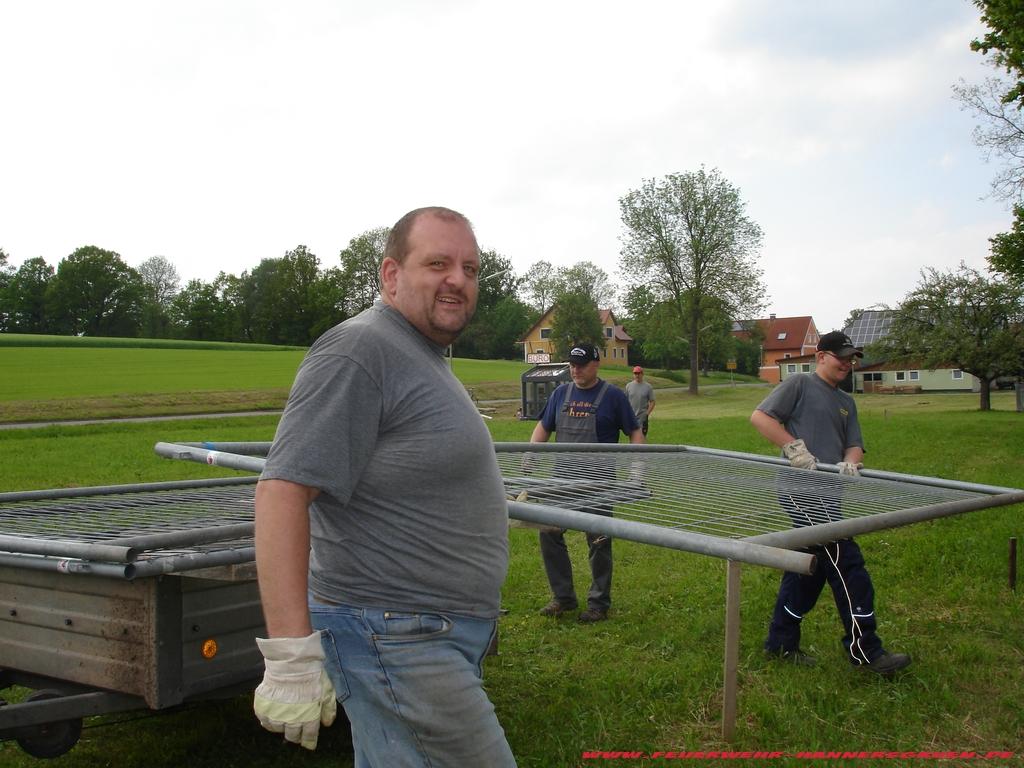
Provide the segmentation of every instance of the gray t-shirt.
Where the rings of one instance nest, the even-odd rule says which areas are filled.
[[[654,391],[652,385],[647,382],[629,381],[625,388],[625,392],[638,421],[642,422],[647,420],[647,411],[648,403],[655,400]]]
[[[490,435],[465,389],[452,374],[441,349],[421,334],[396,310],[381,303],[331,329],[316,341],[301,365],[260,479],[283,479],[322,490],[310,508],[311,535],[310,588],[318,596],[332,602],[396,610],[448,612],[482,618],[496,618],[508,561],[506,498]]]
[[[756,407],[780,422],[793,437],[804,441],[808,449],[819,462],[834,464],[842,461],[848,447],[864,447],[854,399],[847,393],[830,385],[815,373],[793,375],[786,379]]]

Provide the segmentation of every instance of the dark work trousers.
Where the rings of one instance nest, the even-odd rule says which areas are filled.
[[[573,581],[572,567],[563,532],[541,532],[539,536],[541,552],[547,577],[554,597],[564,606],[574,608],[578,604]],[[612,541],[610,537],[587,533],[586,537],[589,549],[589,559],[592,581],[587,597],[588,607],[607,612],[611,604],[611,587],[613,566],[612,553]],[[611,513],[606,509],[588,508],[580,511],[607,516]]]
[[[575,608],[578,604],[573,583],[572,567],[563,532],[541,532],[539,536],[542,559],[553,595],[563,606]],[[612,559],[612,542],[610,537],[588,533],[589,561],[592,579],[587,600],[589,608],[607,611],[611,605]],[[569,404],[574,399],[575,385],[570,385],[561,411],[556,420],[556,440],[560,443],[597,443],[596,413],[609,384],[602,381],[591,408],[587,412],[575,414],[570,412]],[[595,455],[586,469],[576,466],[560,467],[556,459],[554,475],[562,478],[606,481],[615,475],[614,459]],[[583,512],[611,517],[612,507],[604,505],[589,507],[574,507]]]
[[[803,550],[817,556],[818,562],[816,572],[810,575],[801,575],[789,572],[783,574],[765,648],[770,651],[794,651],[800,646],[801,620],[815,605],[826,583],[830,586],[844,630],[842,642],[853,664],[869,663],[884,653],[881,640],[876,633],[876,619],[874,609],[874,589],[859,546],[850,538]],[[782,470],[780,474],[779,500],[796,527],[842,519],[839,507],[842,484],[836,477],[830,483],[815,472],[816,494],[811,494],[809,488],[801,488],[799,481],[808,477],[799,470]]]

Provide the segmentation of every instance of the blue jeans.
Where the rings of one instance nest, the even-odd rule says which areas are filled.
[[[309,605],[313,627],[321,631],[326,658],[325,666],[351,724],[356,768],[378,768],[464,766],[515,766],[515,761],[482,683],[482,661],[496,629],[496,621],[432,613],[416,613],[324,604],[313,598]]]

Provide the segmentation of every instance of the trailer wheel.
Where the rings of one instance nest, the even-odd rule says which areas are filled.
[[[48,723],[33,727],[30,734],[21,736],[16,739],[20,747],[31,756],[39,758],[56,758],[70,751],[78,743],[82,729],[82,718],[76,718]],[[62,696],[60,692],[48,689],[42,689],[34,692],[25,698],[26,702],[58,698]]]

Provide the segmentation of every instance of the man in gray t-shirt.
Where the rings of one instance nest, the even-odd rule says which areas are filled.
[[[653,388],[650,383],[644,381],[644,369],[640,366],[635,366],[632,370],[634,379],[626,385],[625,392],[638,422],[639,422],[644,436],[648,435],[649,418],[655,407],[655,396]]]
[[[447,208],[425,208],[408,213],[391,229],[380,271],[383,301],[326,332],[314,343],[299,369],[256,491],[256,559],[269,639],[257,640],[266,660],[266,675],[255,696],[255,710],[263,725],[312,750],[320,723],[329,724],[338,698],[350,720],[357,765],[514,765],[514,758],[482,685],[480,665],[496,629],[501,586],[507,571],[507,504],[490,434],[464,388],[452,374],[443,354],[474,315],[478,291],[479,249],[468,220]]]
[[[840,520],[839,499],[845,479],[828,475],[816,479],[823,492],[815,494],[801,474],[816,469],[818,461],[838,465],[841,475],[857,476],[862,465],[864,445],[854,399],[838,386],[850,374],[854,357],[864,356],[845,334],[835,331],[821,336],[817,348],[815,373],[795,375],[785,380],[756,408],[751,417],[752,424],[766,438],[781,448],[793,468],[780,470],[779,501],[797,527]],[[850,538],[809,549],[818,557],[818,569],[811,576],[784,572],[765,646],[769,655],[804,666],[813,666],[816,660],[799,648],[801,618],[814,606],[826,582],[830,585],[845,632],[842,642],[852,665],[888,676],[911,664],[907,654],[886,652],[876,632],[873,586],[858,545]]]

